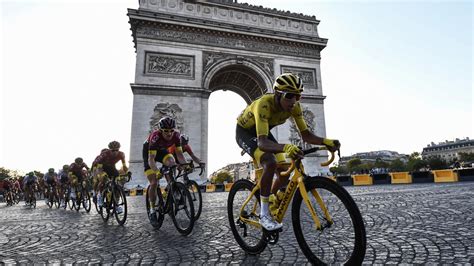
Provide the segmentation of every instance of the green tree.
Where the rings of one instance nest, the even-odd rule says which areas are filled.
[[[336,165],[332,167],[330,167],[331,174],[332,172],[335,175],[343,175],[348,174],[348,170],[347,167],[343,166]]]
[[[352,158],[347,164],[347,168],[349,172],[350,173],[355,172],[359,172],[361,169],[362,161],[358,158]]]
[[[384,161],[380,158],[377,158],[374,165],[375,168],[387,168],[391,165],[389,163]]]
[[[434,158],[430,158],[427,163],[433,171],[434,170],[438,170],[447,169],[448,167],[447,163],[443,160],[439,158],[435,157]]]
[[[233,180],[233,176],[228,172],[230,171],[224,170],[220,170],[217,174],[211,177],[211,183],[216,184],[221,184],[225,182],[223,181],[232,182]]]
[[[416,152],[413,152],[409,157],[407,164],[407,170],[410,171],[418,171],[422,168],[426,167],[427,166],[427,162],[421,158],[421,157],[420,153]]]
[[[460,161],[465,162],[474,162],[474,153],[467,153],[461,152],[459,153]]]
[[[7,169],[3,167],[0,167],[0,181],[5,179],[6,178],[12,177],[11,176],[11,170]]]
[[[399,159],[394,159],[390,164],[389,168],[390,168],[392,172],[402,172],[407,170],[407,166],[406,165],[403,161]]]

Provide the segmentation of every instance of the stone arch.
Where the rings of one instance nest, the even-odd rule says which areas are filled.
[[[244,58],[242,59],[227,59],[219,62],[213,65],[203,74],[202,87],[212,92],[218,90],[232,90],[243,98],[248,103],[257,98],[265,93],[270,91],[271,85],[271,78],[261,67],[249,60]]]
[[[319,136],[325,136],[325,128],[322,87],[320,73],[320,51],[327,45],[327,39],[319,37],[317,29],[319,22],[315,17],[224,0],[139,0],[139,9],[127,9],[136,55],[136,68],[134,81],[131,85],[133,96],[133,107],[129,163],[134,177],[128,186],[133,188],[137,185],[146,186],[148,182],[143,172],[142,145],[156,121],[163,115],[174,115],[180,126],[180,131],[190,136],[190,143],[194,153],[207,162],[208,134],[208,103],[210,94],[217,90],[230,90],[238,94],[248,103],[265,93],[272,92],[273,78],[284,72],[292,72],[302,77],[305,87],[302,103],[315,124],[312,127]],[[291,122],[272,129],[275,137],[282,143],[299,141],[299,135],[291,130]],[[311,166],[324,160],[328,157],[322,154],[314,157]]]

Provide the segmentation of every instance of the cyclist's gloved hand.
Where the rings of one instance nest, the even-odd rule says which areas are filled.
[[[341,144],[340,143],[337,139],[330,139],[324,138],[322,143],[331,151],[335,151],[339,149]]]
[[[285,144],[283,151],[284,149],[284,151],[288,156],[289,157],[293,159],[299,159],[304,157],[303,153],[298,146],[291,144]]]

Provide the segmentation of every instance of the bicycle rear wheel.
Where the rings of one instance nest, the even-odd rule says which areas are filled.
[[[59,209],[60,207],[60,201],[59,197],[57,193],[55,193],[54,196],[54,203],[56,208]]]
[[[173,193],[169,193],[168,197],[173,197],[171,202],[172,206],[171,211],[171,217],[174,224],[179,233],[183,235],[187,235],[191,233],[194,225],[194,207],[191,196],[188,190],[185,185],[179,182],[175,182],[171,188],[172,192]]]
[[[89,213],[91,209],[91,200],[89,192],[85,190],[83,190],[82,195],[82,204],[86,212]]]
[[[155,224],[151,223],[152,225],[155,229],[159,229],[162,225],[164,218],[165,214],[161,211],[166,207],[162,206],[161,206],[161,210],[157,210],[156,213],[157,219],[157,223]],[[147,188],[147,194],[145,195],[146,201],[146,206],[147,216],[150,220],[150,207],[151,209],[149,197],[148,193],[149,193],[151,189],[149,185]],[[162,202],[164,206],[163,199],[161,192],[156,192],[157,198],[156,196],[156,201],[155,205],[156,207],[160,206],[160,202]],[[157,188],[160,189],[159,185],[158,184]]]
[[[341,186],[329,179],[322,177],[310,177],[305,182],[305,184],[309,199],[314,210],[322,225],[322,229],[319,230],[315,228],[315,224],[309,210],[300,193],[296,193],[293,200],[292,211],[293,227],[296,238],[304,254],[311,263],[318,264],[334,264],[361,265],[364,259],[366,248],[366,235],[364,223],[358,207],[348,192]],[[319,195],[333,222],[327,220],[323,210],[317,200],[317,195]]]
[[[194,208],[195,216],[194,214],[194,219],[195,221],[199,219],[202,209],[202,195],[199,186],[196,181],[192,180],[188,180],[186,183],[187,188],[190,193]]]
[[[254,194],[251,199],[241,213],[241,209],[244,203],[250,195],[255,185],[248,180],[239,180],[233,184],[228,196],[227,208],[230,227],[237,242],[244,251],[250,254],[259,254],[266,248],[267,244],[264,240],[262,227],[247,223],[241,220],[241,215],[247,219],[259,224],[260,208],[260,196],[259,191]]]
[[[117,185],[115,185],[113,193],[114,207],[114,211],[115,217],[119,225],[123,225],[126,221],[127,217],[127,204],[126,197],[125,193],[121,187]]]
[[[103,192],[103,205],[100,207],[99,208],[100,214],[104,222],[107,222],[109,218],[112,205],[112,197],[110,196],[112,192],[110,191],[110,187],[106,187]]]

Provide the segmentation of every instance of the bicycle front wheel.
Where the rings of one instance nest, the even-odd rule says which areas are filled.
[[[86,212],[89,213],[91,209],[91,200],[89,192],[85,190],[83,190],[82,197],[82,204]]]
[[[199,219],[202,209],[202,195],[199,186],[196,181],[192,180],[189,180],[186,184],[187,188],[190,193],[192,201],[194,208],[195,216],[194,214],[194,219],[195,221]]]
[[[191,196],[188,190],[184,184],[177,182],[175,182],[172,187],[172,193],[167,197],[173,197],[171,202],[172,206],[171,211],[171,217],[174,224],[179,233],[183,235],[187,235],[191,233],[194,225],[194,207]]]
[[[162,225],[164,218],[165,214],[163,211],[164,207],[163,198],[161,192],[156,191],[156,196],[155,207],[159,207],[159,211],[158,209],[155,214],[157,217],[157,222],[155,223],[151,223],[152,225],[155,229],[159,229]],[[147,193],[145,196],[146,200],[146,204],[147,216],[151,222],[150,214],[150,210],[151,206],[149,198],[149,194],[151,190],[150,185],[147,188]],[[159,184],[156,188],[160,189]]]
[[[255,185],[248,180],[239,180],[234,183],[229,193],[227,206],[229,223],[233,234],[237,242],[244,251],[250,254],[259,254],[266,248],[267,244],[264,240],[262,227],[259,225],[260,209],[260,195],[258,191],[254,194],[243,210],[241,210],[244,203],[249,197]]]
[[[114,207],[114,211],[115,217],[119,225],[123,225],[126,221],[127,217],[127,204],[126,197],[125,193],[121,187],[115,184],[113,193]]]
[[[341,186],[329,179],[322,177],[310,177],[305,181],[305,185],[310,204],[314,210],[321,224],[321,228],[317,229],[309,208],[307,204],[300,193],[296,193],[293,202],[292,209],[293,227],[297,241],[305,255],[312,264],[334,264],[361,265],[364,259],[366,248],[366,235],[364,223],[358,207],[348,192]],[[328,215],[324,212],[326,207]]]

